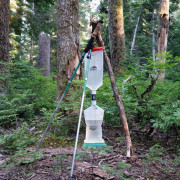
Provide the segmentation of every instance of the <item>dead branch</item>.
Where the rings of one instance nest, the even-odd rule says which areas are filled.
[[[170,30],[168,31],[171,36],[174,37],[174,35]]]
[[[169,17],[169,21],[173,21],[171,22],[176,23],[174,19],[171,18],[173,17]]]
[[[150,74],[151,79],[151,83],[147,88],[141,95],[141,99],[143,99],[146,94],[151,92],[153,89],[157,81],[158,77],[158,75],[156,78],[151,75]]]
[[[140,98],[135,85],[131,84],[132,87],[135,93],[137,98],[140,99]]]
[[[112,156],[107,158],[101,159],[101,160],[98,164],[99,167],[103,161],[109,160],[119,157],[124,157],[121,155],[115,155],[117,156]]]
[[[131,81],[131,79],[132,75],[131,75],[125,80],[123,81],[126,82]]]
[[[85,169],[96,168],[98,168],[98,166],[87,166],[89,167],[85,167]]]

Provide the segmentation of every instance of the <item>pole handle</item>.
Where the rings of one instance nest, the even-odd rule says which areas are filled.
[[[100,29],[103,23],[102,19],[101,21],[100,19],[96,24],[92,25],[93,27],[93,28],[90,40],[89,40],[87,45],[85,49],[84,50],[85,54],[86,53],[91,49],[92,50],[94,46],[94,40],[100,33]]]

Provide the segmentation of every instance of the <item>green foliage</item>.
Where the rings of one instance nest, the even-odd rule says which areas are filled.
[[[113,174],[114,171],[113,170],[108,164],[104,164],[104,170],[109,174]]]
[[[78,152],[76,156],[76,159],[79,160],[85,160],[90,159],[89,154],[87,151],[82,151],[84,152]]]
[[[15,151],[20,151],[29,146],[30,146],[34,145],[37,139],[37,138],[30,135],[28,131],[28,127],[27,123],[23,123],[23,124],[20,128],[9,134],[1,135],[0,138],[0,146],[2,147],[1,152],[2,152],[6,153],[11,154]]]
[[[41,159],[43,156],[44,155],[40,152],[34,152],[34,151],[32,152],[22,149],[20,150],[19,150],[6,161],[0,165],[0,167],[7,167],[5,168],[9,169],[15,166],[27,164],[32,163],[36,161]]]
[[[131,166],[131,165],[124,162],[119,162],[119,164],[118,162],[116,166],[118,170],[119,169],[125,169],[126,170],[130,168]]]
[[[62,173],[63,169],[64,168],[62,166],[67,163],[63,160],[67,158],[67,155],[59,154],[61,155],[58,155],[52,158],[55,162],[56,162],[54,167],[53,168],[53,172],[57,172],[57,171]]]
[[[132,118],[136,118],[141,122],[145,124],[146,123],[151,122],[155,128],[156,127],[157,127],[165,131],[167,131],[171,126],[175,125],[179,126],[179,119],[178,115],[179,109],[179,88],[180,82],[173,82],[167,80],[163,83],[158,82],[151,94],[147,95],[147,99],[146,99],[142,101],[141,99],[137,98],[135,94],[133,94],[130,99],[129,97],[129,102],[125,101],[125,106],[129,109],[125,109],[128,111],[131,110]],[[138,92],[143,92],[147,86],[148,86],[147,81],[140,80],[140,81],[133,80],[133,84],[135,84],[138,90]],[[133,91],[131,87],[128,88],[131,88],[132,93],[134,92]],[[132,109],[133,106],[136,109]],[[125,97],[129,95],[124,96]]]
[[[66,96],[62,102],[58,112],[54,119],[52,123],[51,130],[53,130],[53,134],[57,136],[63,136],[72,135],[74,136],[75,131],[76,133],[78,119],[79,117],[79,112],[81,100],[82,93],[83,81],[79,80],[79,81],[74,80],[66,95]],[[41,111],[45,117],[46,122],[43,126],[43,127],[46,126],[51,117],[54,110],[54,109],[47,110],[46,108],[43,108]],[[89,91],[87,91],[87,92],[84,104],[84,109],[90,106],[91,103]],[[82,124],[82,127],[84,127],[84,124]]]
[[[129,70],[126,71],[125,77],[120,77],[116,78],[116,83],[122,96],[123,101],[128,119],[129,121],[134,120],[139,123],[142,127],[146,126],[159,128],[165,132],[166,132],[171,128],[175,126],[179,127],[180,125],[179,115],[180,101],[180,83],[179,79],[173,79],[171,75],[176,72],[174,68],[178,65],[179,61],[179,57],[174,58],[169,53],[160,55],[156,54],[159,58],[164,58],[166,55],[166,63],[161,63],[160,61],[156,62],[156,63],[152,61],[152,58],[147,59],[146,57],[143,61],[147,62],[140,65],[134,64],[131,66],[129,66]],[[98,89],[97,96],[97,104],[105,110],[105,122],[111,125],[118,125],[120,121],[118,114],[117,106],[114,99],[112,90],[109,78],[105,73],[103,81],[103,86]],[[163,82],[157,81],[154,87],[151,91],[146,93],[142,99],[141,95],[151,84],[152,79],[149,76],[150,73],[155,79],[157,72],[163,72],[163,69],[166,69],[167,75],[167,79]],[[125,80],[132,74],[131,81],[126,82]],[[132,87],[136,87],[136,90]]]
[[[106,173],[114,175],[123,180],[129,180],[129,178],[126,178],[124,175],[124,171],[129,169],[131,166],[130,164],[124,162],[120,162],[116,164],[115,168],[110,167],[108,164],[103,164],[103,168],[106,172]]]
[[[30,152],[26,150],[21,150],[17,151],[12,157],[11,155],[10,162],[18,165],[21,164],[28,164],[36,161],[37,160],[38,160],[43,157],[43,154],[40,152]]]
[[[8,126],[15,125],[17,122],[25,120],[25,121],[29,121],[38,113],[40,113],[40,109],[43,108],[49,109],[53,108],[55,104],[56,86],[56,82],[53,81],[51,77],[48,78],[41,75],[41,74],[38,70],[31,66],[26,62],[20,62],[12,63],[10,67],[10,73],[8,79],[9,79],[8,86],[8,93],[0,95],[1,99],[0,108],[0,126]]]
[[[154,86],[154,87],[151,91],[146,93],[142,99],[142,93],[145,92],[152,82],[150,82],[150,78],[148,78],[148,74],[154,74],[155,77],[157,72],[162,72],[165,67],[167,72],[174,72],[174,68],[179,62],[179,57],[174,58],[173,59],[171,55],[167,54],[166,56],[167,60],[166,63],[159,63],[161,62],[155,64],[151,59],[147,59],[147,63],[137,67],[134,65],[128,73],[133,75],[131,82],[124,84],[123,96],[124,100],[125,108],[127,112],[127,116],[131,119],[135,119],[143,125],[147,124],[147,123],[151,126],[157,127],[165,131],[174,126],[179,126],[180,121],[179,120],[179,101],[180,93],[179,95],[180,85],[180,81],[173,81],[170,77],[163,82],[156,81],[158,82]],[[136,90],[132,87],[136,87]]]
[[[13,97],[11,97],[8,95],[1,94],[0,97],[1,99],[0,110],[1,108],[0,113],[0,125],[16,125],[17,121],[20,117],[24,118],[25,117],[30,120],[34,115],[33,104],[31,103],[26,104],[30,98],[30,96],[29,91],[24,91],[23,94],[14,94]]]
[[[113,147],[111,146],[109,146],[105,145],[107,146],[93,147],[85,147],[83,148],[87,151],[89,151],[93,153],[97,153],[99,155],[107,155],[107,154],[112,152],[113,151]]]
[[[176,166],[180,165],[180,156],[177,156],[173,161],[173,165]]]
[[[20,45],[18,41],[19,37],[20,36],[13,33],[10,34],[10,38],[11,44],[10,51],[9,55],[11,59],[15,59],[19,53],[19,48],[18,50],[19,45]]]
[[[152,164],[158,164],[163,162],[167,160],[162,158],[167,155],[167,154],[164,148],[159,145],[160,144],[156,144],[151,147],[150,148],[148,153],[144,155],[144,163],[142,163],[143,167],[142,166],[143,172],[143,174],[147,176],[149,178],[153,178],[153,176],[150,172],[150,168]],[[168,172],[170,167],[166,165],[167,166],[160,170],[164,173],[163,174],[164,177],[167,176],[167,172]],[[168,162],[167,164],[169,165]]]
[[[162,161],[162,157],[166,154],[166,152],[163,147],[162,147],[158,144],[156,144],[150,148],[149,151],[148,155],[147,156],[147,160],[146,158],[147,163],[149,163],[153,161]]]
[[[101,28],[102,40],[103,38],[104,44],[106,48],[107,53],[109,54],[110,52],[109,47],[110,49],[109,42],[109,37],[108,22],[108,1],[106,0],[101,0],[100,3],[99,7],[98,5],[98,18],[102,20],[103,20],[104,23],[103,24]],[[95,16],[97,13],[94,13]]]
[[[135,120],[139,125],[159,128],[165,132],[171,128],[180,126],[180,95],[179,66],[180,62],[179,53],[179,40],[180,35],[179,12],[176,12],[178,0],[171,1],[171,17],[176,19],[177,23],[171,24],[170,30],[173,34],[169,36],[168,47],[171,54],[155,54],[160,59],[155,62],[150,58],[152,51],[152,13],[155,8],[155,15],[157,15],[159,4],[159,0],[145,1],[128,1],[124,1],[124,18],[127,55],[126,72],[122,77],[116,77],[116,82],[122,97],[129,123]],[[55,73],[57,72],[56,63],[56,8],[57,2],[53,0],[43,0],[39,1],[35,0],[27,0],[25,4],[22,0],[16,0],[16,5],[11,3],[10,37],[11,45],[10,58],[11,56],[10,73],[1,75],[0,79],[4,81],[8,81],[8,92],[0,95],[0,125],[8,127],[17,126],[25,121],[31,123],[33,118],[38,115],[43,115],[45,120],[38,125],[38,129],[41,130],[47,125],[56,104],[55,100],[56,92],[56,82],[52,81],[52,77],[48,78],[42,76],[40,72],[28,63],[29,59],[29,54],[32,53],[32,60],[31,64],[36,65],[38,37],[39,33],[43,31],[50,34],[52,38],[51,45],[51,70]],[[47,140],[47,145],[52,140],[60,142],[64,142],[64,138],[58,140],[56,136],[63,136],[72,135],[76,130],[82,91],[83,81],[74,81],[68,92],[54,120],[50,129],[50,134]],[[109,78],[105,72],[103,86],[97,90],[97,100],[98,106],[102,107],[105,111],[105,123],[114,126],[119,125],[120,121]],[[82,31],[81,36],[84,43],[81,43],[83,49],[87,41],[87,37],[90,33],[88,26],[91,0],[80,0],[80,26]],[[107,0],[101,0],[97,13],[92,13],[105,21],[101,30],[103,38],[107,50],[109,54],[108,17],[108,5]],[[164,71],[166,68],[166,78],[164,82],[157,82],[153,90],[145,95],[142,100],[141,95],[151,83],[150,74],[155,75],[160,72]],[[142,12],[136,40],[135,48],[133,52],[133,56],[128,56],[129,52],[137,17],[142,7]],[[91,103],[91,99],[90,90],[87,90],[85,100],[84,109],[88,108]],[[129,77],[132,74],[131,82],[122,81]],[[158,22],[156,17],[155,23],[155,33],[156,31]],[[7,141],[14,141],[10,134]],[[165,63],[160,62],[163,58],[167,58]],[[133,86],[137,87],[135,93]]]
[[[107,124],[112,125],[112,126],[115,125],[119,124],[119,119],[118,115],[117,106],[114,99],[113,94],[113,93],[110,81],[108,74],[105,74],[104,77],[103,82],[103,86],[100,87],[97,91],[97,105],[102,108],[103,108],[105,112],[104,116],[105,114],[104,118]],[[117,82],[117,83],[121,83],[120,78]]]
[[[151,119],[151,123],[152,122],[154,127],[157,127],[164,130],[165,131],[169,130],[167,129],[169,128],[173,126],[173,125],[180,126],[180,100],[178,100],[174,102],[169,103],[171,104],[166,104],[160,107],[160,109],[159,114],[156,110],[157,120],[153,119]]]
[[[56,53],[57,55],[56,46],[57,39],[56,30],[57,32],[56,23],[56,14],[57,12],[56,7],[57,5],[55,0],[29,0],[25,2],[21,0],[13,0],[11,2],[10,11],[11,15],[10,22],[10,42],[11,46],[10,56],[11,61],[16,62],[20,57],[27,60],[25,61],[29,61],[36,66],[37,61],[38,51],[38,37],[41,32],[45,32],[51,36],[51,69],[54,70],[56,66]]]

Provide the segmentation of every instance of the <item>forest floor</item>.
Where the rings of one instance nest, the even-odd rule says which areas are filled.
[[[177,144],[170,142],[159,145],[153,141],[148,141],[141,135],[132,138],[134,149],[134,155],[130,158],[126,158],[126,147],[124,142],[124,138],[118,128],[106,128],[103,133],[105,141],[108,146],[103,148],[90,148],[82,149],[81,146],[85,135],[80,135],[80,141],[75,163],[74,175],[74,179],[91,180],[105,179],[110,180],[125,180],[129,179],[140,180],[180,180],[180,158],[177,154]],[[12,157],[9,155],[0,154],[0,164],[6,163],[0,167],[0,180],[19,180],[24,179],[31,180],[64,180],[68,179],[71,167],[73,151],[73,146],[63,146],[65,147],[52,148],[41,148],[40,151],[44,155],[33,161],[18,164],[16,163],[8,163]],[[26,149],[30,152],[35,151],[34,147]]]

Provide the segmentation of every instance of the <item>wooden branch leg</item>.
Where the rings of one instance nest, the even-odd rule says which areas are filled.
[[[127,152],[126,156],[129,157],[131,156],[131,153],[133,153],[133,148],[130,136],[127,120],[123,104],[121,96],[118,91],[118,89],[116,85],[114,75],[110,61],[109,57],[108,57],[106,52],[104,49],[104,58],[107,65],[109,75],[111,83],[112,88],[114,93],[114,95],[118,108],[119,117],[120,117],[123,127],[126,139]]]
[[[126,139],[127,152],[126,156],[129,157],[131,156],[131,153],[133,153],[133,148],[130,136],[127,120],[123,104],[121,96],[118,91],[118,89],[116,85],[114,75],[110,61],[110,60],[107,54],[105,48],[104,50],[104,59],[107,65],[108,73],[110,78],[111,84],[113,91],[116,102],[117,103],[119,116],[121,120],[123,127]],[[99,32],[97,37],[96,38],[97,42],[99,46],[104,46],[104,43],[101,36],[101,33]]]
[[[108,57],[105,48],[104,51],[104,58],[107,65],[107,67],[111,83],[111,84],[113,91],[116,102],[117,103],[119,116],[121,120],[123,127],[125,135],[126,140],[127,152],[126,156],[129,157],[131,156],[131,153],[133,153],[133,148],[130,136],[127,120],[123,104],[121,96],[118,91],[118,89],[116,85],[114,75],[110,61],[109,57]],[[104,46],[104,43],[101,36],[100,27],[97,32],[97,34],[96,39],[99,46]],[[90,21],[92,26],[97,24],[97,21],[93,21],[92,17]]]

